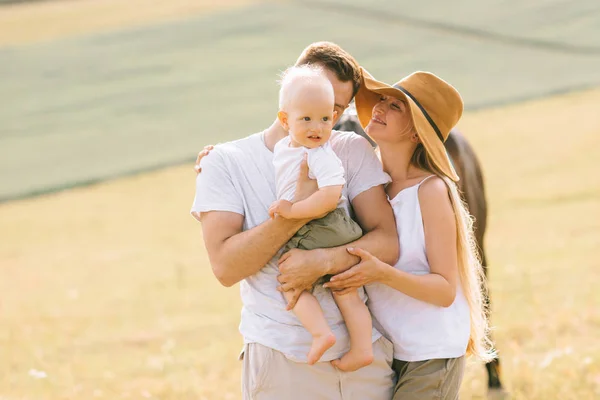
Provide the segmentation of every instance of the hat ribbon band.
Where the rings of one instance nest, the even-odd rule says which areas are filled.
[[[444,140],[443,137],[439,129],[433,120],[429,115],[422,105],[419,102],[410,92],[401,86],[397,84],[392,86],[401,91],[411,99],[412,99],[414,103],[418,106],[420,110],[426,118],[427,120],[433,128],[439,138],[442,142],[443,144]]]

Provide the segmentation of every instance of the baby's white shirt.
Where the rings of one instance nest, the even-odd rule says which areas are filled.
[[[306,153],[309,170],[309,178],[316,179],[319,189],[329,186],[343,185],[346,183],[343,165],[341,161],[333,150],[329,141],[322,145],[316,148],[294,147],[290,145],[292,139],[288,136],[276,143],[274,150],[273,164],[275,168],[276,182],[276,191],[277,199],[291,201],[293,201],[295,195],[296,185],[300,170],[301,163]]]

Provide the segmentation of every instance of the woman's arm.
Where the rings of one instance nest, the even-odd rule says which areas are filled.
[[[363,230],[364,235],[355,242],[342,246],[332,248],[309,250],[293,249],[283,255],[279,261],[279,267],[281,274],[278,278],[282,291],[310,288],[318,278],[326,274],[336,274],[341,271],[352,270],[361,259],[358,253],[346,250],[350,247],[358,247],[366,249],[389,263],[395,263],[398,258],[398,239],[394,217],[391,206],[387,200],[382,184],[366,190],[355,197],[352,203],[357,219]],[[292,307],[296,302],[290,302]]]
[[[454,302],[458,277],[456,223],[454,213],[445,183],[440,178],[432,178],[419,187],[419,198],[425,233],[426,253],[430,265],[431,273],[424,275],[414,275],[397,269],[385,263],[361,249],[353,249],[348,251],[361,257],[361,262],[344,273],[334,276],[326,286],[334,290],[345,292],[357,287],[373,282],[380,282],[400,291],[413,298],[443,307],[448,307]]]

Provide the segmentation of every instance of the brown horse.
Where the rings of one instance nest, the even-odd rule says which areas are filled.
[[[475,235],[480,254],[485,275],[487,280],[487,260],[485,252],[484,242],[487,220],[487,204],[482,169],[473,149],[463,135],[454,128],[445,143],[446,149],[460,179],[458,183],[459,189],[467,205],[469,211],[475,219],[474,226]],[[345,113],[338,122],[334,129],[344,131],[353,131],[366,138],[375,147],[375,143],[366,135],[355,114],[350,109],[350,113]],[[500,379],[500,362],[497,358],[486,364],[488,375],[488,388],[494,390],[503,388]],[[489,306],[489,293],[486,293],[486,301]]]

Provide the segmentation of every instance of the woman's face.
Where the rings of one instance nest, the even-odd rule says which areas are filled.
[[[371,120],[364,131],[377,143],[384,142],[397,142],[409,139],[413,130],[413,122],[409,107],[405,99],[399,99],[392,97],[381,95],[379,101],[373,108]]]

